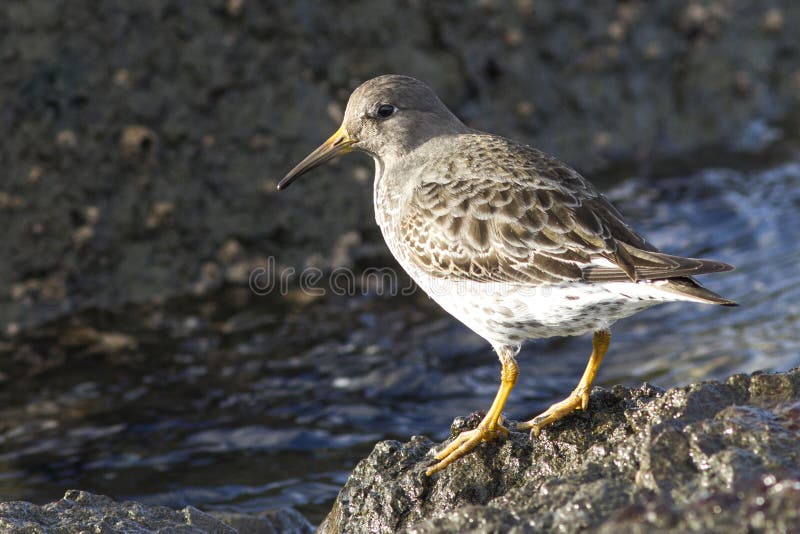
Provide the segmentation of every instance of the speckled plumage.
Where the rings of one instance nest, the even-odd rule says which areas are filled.
[[[379,165],[375,188],[375,214],[390,250],[418,284],[446,310],[496,346],[505,344],[518,345],[526,339],[579,334],[610,327],[615,321],[659,303],[676,300],[727,302],[694,282],[688,275],[728,270],[728,266],[719,262],[676,257],[659,252],[626,224],[615,208],[574,170],[542,152],[498,136],[471,131],[435,137],[404,158]]]
[[[609,328],[615,321],[662,302],[683,300],[728,305],[734,303],[702,287],[691,276],[729,270],[733,267],[714,260],[684,258],[662,253],[631,228],[609,201],[578,173],[560,161],[533,148],[502,137],[470,129],[457,119],[425,84],[411,77],[390,75],[366,81],[351,95],[340,130],[299,164],[279,183],[285,189],[296,177],[340,153],[356,150],[370,154],[375,162],[374,202],[376,219],[392,254],[423,290],[443,308],[492,344],[502,362],[501,385],[494,403],[476,430],[463,433],[435,457],[439,462],[428,470],[429,475],[442,469],[480,443],[506,433],[499,416],[518,374],[515,354],[526,339],[594,333],[592,354],[583,377],[571,395],[535,418],[519,425],[537,435],[541,428],[588,404],[588,391],[610,342]]]

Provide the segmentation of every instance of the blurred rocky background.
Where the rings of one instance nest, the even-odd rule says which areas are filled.
[[[443,440],[452,419],[486,407],[496,392],[498,365],[487,345],[420,295],[389,298],[372,287],[353,295],[316,297],[290,284],[288,294],[255,295],[247,281],[256,268],[319,268],[392,266],[372,213],[372,161],[356,155],[317,170],[280,195],[274,187],[286,171],[336,129],[351,90],[371,76],[393,72],[421,77],[470,126],[524,140],[569,162],[599,186],[652,241],[672,253],[712,257],[735,264],[738,271],[706,280],[711,288],[743,304],[734,310],[685,305],[658,307],[621,323],[597,383],[669,387],[761,369],[783,371],[800,364],[800,248],[800,4],[794,1],[698,0],[611,1],[539,0],[447,2],[401,1],[279,2],[248,0],[178,1],[3,0],[0,4],[0,445],[0,500],[53,501],[72,487],[154,505],[236,514],[294,506],[316,525],[326,516],[352,469],[382,438],[406,442],[416,433]],[[558,339],[533,343],[522,351],[520,381],[506,409],[517,418],[529,416],[571,390],[585,364],[587,339]],[[11,504],[7,508],[41,517],[71,507],[78,497],[100,511],[110,503],[72,492],[50,508]]]
[[[797,138],[800,105],[800,5],[792,1],[584,1],[356,2],[154,1],[7,0],[0,8],[0,163],[0,225],[0,327],[11,332],[81,308],[110,306],[214,288],[226,279],[245,280],[250,264],[272,255],[286,265],[341,265],[367,255],[388,256],[373,221],[371,201],[372,163],[363,156],[319,171],[280,197],[274,186],[289,167],[336,128],[350,91],[367,78],[389,72],[410,74],[429,82],[451,108],[471,126],[524,140],[569,162],[596,180],[626,172],[649,174],[761,156],[780,142]]]

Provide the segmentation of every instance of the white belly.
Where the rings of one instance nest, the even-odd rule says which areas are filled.
[[[662,302],[675,300],[675,296],[659,290],[655,284],[626,282],[600,284],[578,283],[537,287],[507,284],[443,280],[411,275],[427,294],[453,316],[494,345],[502,344],[520,345],[524,340],[557,336],[573,336],[608,328],[616,321]]]

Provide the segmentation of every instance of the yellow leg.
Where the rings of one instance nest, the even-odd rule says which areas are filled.
[[[514,356],[514,350],[509,347],[502,347],[497,350],[502,363],[501,378],[501,383],[495,398],[489,410],[476,429],[462,432],[445,448],[434,456],[438,462],[425,471],[428,476],[442,470],[454,461],[468,453],[477,446],[480,442],[489,441],[508,434],[508,430],[500,423],[501,412],[516,381],[518,374],[518,369]]]
[[[602,330],[594,333],[592,342],[593,350],[583,375],[577,386],[567,398],[550,406],[545,412],[528,421],[517,425],[517,429],[531,429],[531,437],[538,437],[542,428],[559,420],[576,410],[581,409],[586,410],[588,406],[591,387],[603,358],[610,344],[610,331]]]

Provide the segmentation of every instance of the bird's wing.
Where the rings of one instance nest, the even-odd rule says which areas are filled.
[[[417,185],[404,209],[400,223],[407,256],[419,268],[435,277],[481,282],[552,283],[575,281],[601,282],[662,279],[729,270],[730,266],[720,262],[667,255],[657,250],[626,224],[617,210],[598,192],[576,172],[559,161],[533,149],[514,145],[525,160],[492,159],[492,150],[483,151],[483,160],[447,164],[445,172]]]

